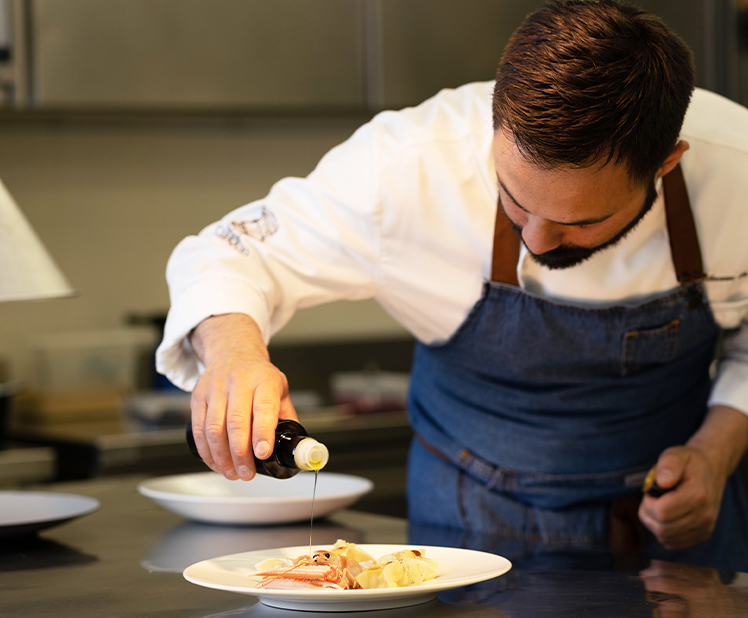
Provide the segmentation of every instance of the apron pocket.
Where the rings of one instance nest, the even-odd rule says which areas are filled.
[[[678,346],[678,338],[680,319],[675,319],[667,325],[659,328],[630,331],[623,336],[622,349],[621,371],[622,375],[629,375],[655,365],[663,364],[672,361],[676,355]]]

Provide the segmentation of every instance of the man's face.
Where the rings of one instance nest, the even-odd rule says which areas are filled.
[[[650,209],[657,197],[653,182],[647,187],[631,183],[625,166],[610,163],[604,166],[596,165],[584,169],[566,168],[547,170],[536,166],[526,160],[518,150],[513,139],[500,130],[495,133],[493,148],[499,187],[499,201],[511,223],[536,261],[552,269],[566,268],[577,265],[599,251],[616,243],[628,233]]]

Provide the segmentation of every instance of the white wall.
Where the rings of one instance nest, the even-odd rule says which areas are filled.
[[[14,121],[0,119],[0,176],[73,286],[81,293],[74,299],[0,304],[0,356],[10,361],[14,378],[25,377],[24,344],[34,335],[120,328],[127,313],[167,310],[169,301],[164,276],[165,264],[176,243],[236,207],[266,194],[273,182],[285,175],[306,175],[329,148],[347,138],[361,121],[350,119],[120,120],[78,121]],[[277,337],[277,341],[404,335],[404,331],[373,302],[338,304],[301,311]]]

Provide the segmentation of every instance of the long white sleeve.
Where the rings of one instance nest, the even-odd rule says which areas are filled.
[[[239,208],[194,236],[184,239],[175,249],[167,265],[167,276],[172,304],[157,357],[157,368],[182,389],[191,390],[201,369],[186,339],[192,329],[208,316],[235,312],[248,314],[258,323],[266,342],[290,319],[296,309],[343,299],[354,300],[374,297],[377,287],[380,234],[380,220],[372,184],[375,166],[372,156],[371,125],[365,125],[343,144],[330,151],[307,178],[286,178],[275,184],[267,197]]]

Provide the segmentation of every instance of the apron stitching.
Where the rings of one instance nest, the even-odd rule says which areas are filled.
[[[688,294],[687,288],[691,285],[682,285],[668,292],[664,296],[653,299],[641,304],[629,306],[619,304],[605,307],[584,307],[560,302],[537,296],[521,288],[500,282],[486,281],[487,285],[495,289],[505,290],[521,297],[525,297],[541,304],[549,305],[560,310],[570,313],[579,313],[584,314],[597,313],[601,314],[608,313],[625,313],[642,312],[661,305],[669,304]],[[481,298],[481,303],[490,300],[488,296]],[[469,315],[472,315],[472,310]]]
[[[668,331],[669,347],[669,358],[671,359],[675,356],[677,349],[678,345],[679,329],[678,327],[680,323],[680,319],[676,319],[671,323],[671,327]]]
[[[527,506],[524,528],[511,525],[499,516],[492,522],[490,533],[508,539],[515,539],[530,542],[542,542],[548,544],[562,546],[577,546],[604,545],[608,542],[605,533],[574,534],[554,532],[542,534],[537,523],[537,514],[545,509]],[[469,467],[467,471],[460,465],[456,465],[437,449],[429,445],[423,438],[416,434],[416,440],[425,452],[454,466],[457,477],[456,484],[456,503],[463,533],[463,538],[468,538],[473,529],[468,514],[468,485],[473,483],[481,493],[491,491],[481,479],[476,478],[469,474],[470,469],[477,472],[478,468],[469,464],[477,462],[490,466],[487,462],[482,462],[465,448],[457,455],[462,465]],[[514,471],[504,468],[496,471],[494,478],[512,478]],[[601,475],[605,476],[618,476],[616,475]],[[631,478],[629,473],[627,480]]]
[[[492,490],[497,489],[502,489],[509,492],[510,488],[501,486],[507,484],[503,481],[508,480],[505,468],[500,467],[495,467],[493,473],[488,481],[485,485],[487,489]]]
[[[565,487],[583,484],[587,485],[600,483],[607,484],[613,481],[620,481],[620,487],[628,487],[627,480],[638,474],[645,473],[652,466],[651,462],[618,472],[602,473],[583,475],[558,475],[517,471],[503,466],[497,466],[483,460],[466,449],[462,449],[459,456],[458,468],[469,474],[472,470],[479,478],[475,480],[492,490],[502,485],[504,491],[516,490],[519,478],[527,482],[545,483],[552,483],[560,487]],[[452,463],[448,457],[429,445],[426,449],[448,462]],[[427,444],[420,436],[419,441],[422,445]]]
[[[621,375],[626,376],[628,373],[628,368],[632,354],[633,343],[637,336],[637,332],[627,332],[624,337],[624,350],[621,361]]]
[[[638,487],[641,483],[632,480],[644,476],[654,462],[650,462],[618,472],[592,474],[588,475],[557,475],[527,472],[520,472],[501,466],[496,466],[479,458],[467,449],[461,449],[456,462],[425,440],[420,434],[416,433],[415,438],[422,448],[432,455],[455,467],[462,473],[468,474],[477,482],[492,490],[496,489],[500,485],[504,485],[503,491],[507,492],[516,491],[518,477],[528,482],[540,483],[545,482],[552,483],[561,488],[583,484],[588,485],[607,484],[611,481],[620,481],[621,488]],[[474,472],[475,477],[469,473]],[[615,487],[620,487],[616,482]]]
[[[667,349],[666,362],[670,362],[676,355],[679,339],[680,318],[675,318],[670,323],[663,327],[649,330],[635,330],[625,333],[624,337],[621,364],[621,373],[624,377],[637,368],[636,367],[633,350],[636,340],[652,340],[656,337],[660,337],[663,332],[665,333]]]

